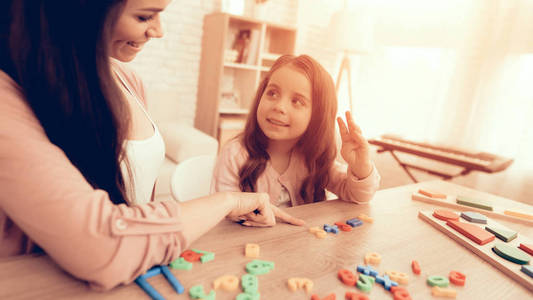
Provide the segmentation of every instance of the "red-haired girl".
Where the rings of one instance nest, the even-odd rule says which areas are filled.
[[[358,203],[369,202],[379,185],[380,177],[369,156],[369,146],[360,129],[354,122],[349,112],[346,113],[347,125],[341,118],[337,119],[340,129],[342,141],[341,155],[348,164],[348,169],[335,161],[336,152],[335,139],[335,118],[337,110],[337,102],[333,80],[327,71],[316,60],[306,55],[296,56],[286,55],[278,59],[261,82],[252,105],[243,134],[227,143],[221,151],[216,164],[211,188],[213,192],[228,191],[267,192],[272,203],[279,206],[292,206],[326,200],[326,189],[334,193],[342,200]]]

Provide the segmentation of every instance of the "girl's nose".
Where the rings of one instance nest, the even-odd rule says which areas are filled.
[[[279,99],[281,100],[277,101],[274,107],[274,111],[275,110],[279,112],[284,114],[286,113],[286,109],[287,101],[284,99]]]

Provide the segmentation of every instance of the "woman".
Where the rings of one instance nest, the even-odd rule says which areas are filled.
[[[303,222],[271,206],[266,194],[221,193],[180,204],[173,201],[150,202],[156,172],[163,155],[162,142],[155,125],[149,118],[142,105],[144,97],[142,86],[133,74],[109,58],[125,62],[132,60],[150,38],[163,36],[158,17],[170,0],[67,0],[61,1],[39,0],[3,0],[0,19],[0,199],[0,257],[33,252],[41,248],[65,270],[99,289],[108,289],[122,283],[128,283],[153,265],[166,264],[175,259],[189,244],[226,217],[234,218],[245,214],[261,226],[274,226],[276,217],[288,223],[299,224]],[[148,155],[148,172],[140,166],[139,153]],[[139,144],[151,145],[143,148]]]

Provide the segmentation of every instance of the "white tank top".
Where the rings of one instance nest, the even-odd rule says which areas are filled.
[[[154,135],[144,140],[127,140],[124,142],[125,154],[128,160],[131,172],[132,178],[130,178],[125,161],[121,161],[121,168],[125,183],[127,197],[131,204],[143,204],[151,201],[154,186],[165,157],[165,144],[156,125],[150,117],[138,97],[119,73],[115,71],[115,73],[123,85],[132,96],[150,121],[154,129]]]

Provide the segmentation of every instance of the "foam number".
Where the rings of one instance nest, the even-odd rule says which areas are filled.
[[[390,288],[391,293],[392,292],[394,300],[411,300],[410,294],[408,292],[404,287],[394,286]]]
[[[306,278],[289,278],[288,281],[288,285],[290,290],[294,292],[298,289],[302,289],[302,288],[308,293],[310,293],[313,287],[313,283],[310,279]]]
[[[450,288],[444,288],[437,286],[433,286],[431,290],[433,296],[444,297],[452,298],[456,298],[457,293],[456,290],[454,290]]]
[[[189,290],[189,294],[192,299],[199,299],[210,300],[214,300],[216,295],[215,291],[213,290],[208,294],[210,295],[206,295],[204,291],[203,286],[199,285],[198,285],[191,287]]]
[[[253,294],[258,292],[258,280],[256,276],[250,274],[246,274],[241,277],[241,285],[244,292],[248,294]]]
[[[449,285],[449,281],[448,278],[442,276],[438,276],[434,275],[436,276],[429,276],[427,280],[427,283],[431,286],[447,287]]]
[[[449,275],[449,281],[456,285],[463,286],[465,285],[466,275],[457,271],[451,271]]]
[[[336,298],[335,294],[333,293],[331,294],[330,294],[324,298],[321,299],[318,295],[314,294],[311,296],[311,300],[335,300]]]
[[[251,274],[254,275],[259,275],[268,273],[268,272],[274,268],[274,263],[272,262],[260,260],[253,260],[253,261],[247,264],[246,267],[246,271]]]
[[[408,284],[409,277],[408,276],[406,273],[395,271],[386,271],[385,273],[394,281],[398,282],[400,284]]]
[[[358,280],[356,284],[357,288],[364,292],[368,292],[371,290],[375,280],[373,277],[367,275],[361,274],[360,273]]]
[[[379,265],[381,261],[381,255],[375,252],[371,252],[366,254],[364,260],[365,264],[377,265]]]
[[[190,262],[193,262],[200,261],[202,254],[195,252],[191,250],[186,250],[179,256],[182,257],[187,261]]]
[[[233,275],[226,275],[219,277],[213,282],[213,286],[215,290],[220,288],[226,291],[233,291],[237,289],[239,284],[239,278]]]
[[[351,271],[344,269],[342,269],[338,271],[338,278],[346,285],[350,286],[354,286],[357,280],[357,277]]]
[[[346,300],[369,300],[369,298],[367,295],[359,293],[353,292],[346,292],[345,297]]]
[[[251,258],[258,258],[259,256],[260,250],[260,246],[257,244],[248,243],[245,247],[245,256]]]

